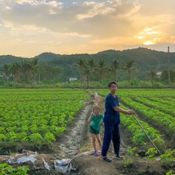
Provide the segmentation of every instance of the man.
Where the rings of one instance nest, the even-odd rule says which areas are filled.
[[[110,92],[106,97],[105,100],[105,105],[104,122],[104,136],[102,150],[102,156],[103,160],[107,162],[111,162],[111,160],[107,157],[107,153],[110,145],[111,140],[112,140],[114,148],[114,152],[117,159],[120,159],[119,151],[120,149],[120,134],[119,130],[120,118],[120,112],[125,113],[123,114],[131,115],[135,114],[135,111],[129,109],[127,110],[124,109],[119,106],[119,102],[118,98],[115,94],[117,89],[117,85],[116,82],[110,82],[108,85]]]

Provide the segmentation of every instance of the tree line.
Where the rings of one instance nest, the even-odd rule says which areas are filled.
[[[95,62],[93,59],[87,60],[80,59],[77,64],[78,66],[80,78],[81,84],[82,85],[84,80],[85,82],[86,80],[86,87],[90,87],[89,86],[90,81],[97,81],[101,82],[105,80],[109,80],[109,79],[117,81],[119,77],[118,76],[120,70],[126,71],[128,78],[129,83],[131,83],[132,79],[132,76],[135,69],[136,68],[135,63],[134,61],[130,61],[126,63],[127,64],[121,66],[119,62],[116,60],[114,60],[110,63],[112,64],[106,64],[106,63],[103,59],[98,61],[99,62]]]
[[[92,59],[83,59],[81,58],[73,64],[73,71],[77,70],[78,74],[76,75],[79,79],[81,87],[86,87],[86,88],[90,87],[91,82],[98,82],[102,84],[104,81],[108,81],[113,80],[118,81],[120,77],[121,71],[125,76],[128,82],[128,86],[132,85],[133,80],[135,80],[139,73],[138,70],[139,65],[135,61],[131,60],[123,63],[120,62],[116,59],[111,60],[111,62],[107,62],[103,59],[96,60],[91,58]],[[48,64],[47,62],[43,63],[39,63],[38,59],[34,59],[26,60],[23,59],[21,62],[17,62],[12,64],[5,64],[2,70],[3,78],[7,83],[12,81],[18,83],[31,83],[31,84],[35,83],[40,84],[41,82],[48,83],[48,82],[55,83],[60,81],[62,76],[66,73],[63,68],[53,62]],[[154,70],[150,70],[148,74],[148,80],[151,81],[153,87],[155,82],[160,81],[164,82],[168,84],[175,81],[175,73],[172,69],[171,71],[167,70],[163,70],[159,76],[158,71]],[[63,81],[68,81],[68,78]],[[72,75],[66,75],[70,77]]]
[[[3,72],[2,70],[3,77],[6,82],[10,82],[12,81],[18,83],[38,83],[38,85],[41,81],[54,80],[52,81],[57,80],[57,78],[60,72],[60,68],[57,66],[53,65],[49,65],[46,63],[39,64],[38,59],[33,59],[29,60],[22,60],[21,62],[17,62],[12,64],[5,64],[3,67]]]

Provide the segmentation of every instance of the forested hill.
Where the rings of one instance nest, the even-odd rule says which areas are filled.
[[[35,57],[29,59],[37,58],[38,60],[38,64],[42,65],[46,64],[51,66],[49,67],[52,67],[59,66],[61,70],[64,70],[64,77],[77,76],[78,72],[77,64],[76,64],[80,59],[85,60],[89,60],[94,59],[94,61],[97,65],[100,60],[104,60],[106,66],[108,66],[112,64],[113,60],[117,60],[119,64],[119,69],[121,68],[122,69],[125,64],[130,61],[134,61],[136,66],[138,75],[142,76],[149,72],[149,71],[154,70],[160,71],[163,70],[167,70],[168,68],[175,69],[175,53],[169,53],[152,50],[144,48],[135,48],[137,49],[132,49],[120,51],[114,50],[108,50],[104,51],[94,54],[81,54],[65,55],[50,53],[43,53]],[[0,56],[0,69],[2,70],[4,64],[8,64],[17,62],[21,62],[30,58],[26,58],[18,57],[8,55],[6,56]]]

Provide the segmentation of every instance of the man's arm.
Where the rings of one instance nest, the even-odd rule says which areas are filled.
[[[135,111],[134,110],[126,109],[128,110],[121,108],[123,107],[117,106],[116,107],[115,105],[114,110],[128,115],[134,115],[135,113]]]
[[[119,106],[119,103],[118,96],[116,101],[115,99],[111,97],[107,100],[109,100],[109,104],[113,107],[114,110],[128,115],[132,115],[136,113],[135,112],[134,110],[127,109],[127,110]]]

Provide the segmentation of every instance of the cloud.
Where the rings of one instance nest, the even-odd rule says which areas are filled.
[[[1,54],[11,54],[19,56],[23,55],[24,56],[34,56],[46,51],[48,52],[71,53],[77,51],[83,47],[85,43],[89,41],[92,35],[88,35],[70,32],[68,33],[61,33],[53,31],[47,28],[28,24],[26,25],[19,25],[21,26],[15,24],[10,21],[7,21],[3,19],[0,23],[0,33],[1,43],[4,43],[0,45],[1,50]]]
[[[44,27],[54,31],[55,32],[61,32],[65,33],[70,32],[83,34],[94,35],[94,36],[98,35],[100,37],[111,36],[111,31],[116,35],[120,35],[123,30],[127,35],[128,31],[124,29],[127,25],[128,26],[132,27],[130,23],[132,22],[125,16],[128,14],[133,14],[136,7],[135,3],[129,3],[126,1],[117,1],[115,0],[103,2],[87,1],[75,6],[65,7],[64,6],[63,2],[59,1],[52,1],[20,0],[12,1],[8,0],[4,2],[1,8],[1,14],[6,21],[10,21],[17,25],[34,25],[40,27]],[[8,6],[11,10],[5,10],[4,6]]]
[[[82,8],[86,9],[85,10],[85,13],[79,14],[77,15],[77,19],[81,20],[89,18],[92,18],[98,15],[106,15],[111,13],[115,11],[115,7],[113,7],[112,8],[111,3],[107,2],[104,2],[98,3],[94,1],[86,1],[82,4]]]
[[[151,4],[156,4],[157,0],[85,0],[87,1],[79,0],[69,0],[69,4],[67,0],[0,0],[0,37],[3,37],[6,42],[13,44],[11,47],[15,47],[15,41],[18,48],[18,54],[24,52],[30,55],[28,47],[32,49],[32,54],[44,51],[51,50],[59,52],[89,52],[93,51],[93,52],[109,48],[123,48],[143,45],[144,43],[149,44],[174,43],[175,29],[175,13],[170,10],[170,12],[166,9],[170,9],[170,3],[167,8],[164,2],[162,7],[160,2],[158,6],[151,7]],[[175,1],[170,0],[173,7]],[[164,5],[166,10],[162,11]],[[25,50],[20,49],[20,45]],[[8,52],[7,46],[5,50]],[[37,48],[38,44],[41,47]],[[46,46],[46,45],[48,45],[48,50]],[[2,45],[0,48],[2,51]]]
[[[16,3],[21,5],[25,4],[29,4],[33,6],[45,5],[53,7],[60,7],[61,6],[62,8],[63,3],[61,2],[59,2],[55,0],[45,1],[47,0],[16,0]]]

